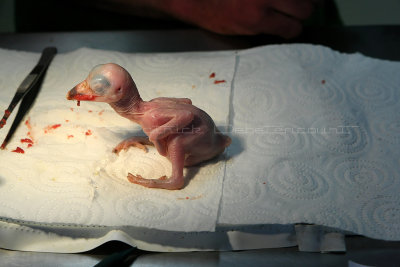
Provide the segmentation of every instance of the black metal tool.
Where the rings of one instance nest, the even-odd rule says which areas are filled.
[[[18,88],[9,106],[5,111],[4,115],[0,123],[0,130],[5,125],[8,118],[21,99],[22,101],[17,114],[13,123],[7,135],[0,148],[4,149],[9,141],[26,113],[30,108],[36,97],[38,93],[42,79],[49,65],[57,52],[57,49],[54,47],[48,47],[43,50],[40,58],[38,63],[28,75],[22,82]]]

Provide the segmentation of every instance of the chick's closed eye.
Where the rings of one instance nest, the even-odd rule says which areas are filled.
[[[110,88],[111,84],[109,80],[103,75],[99,74],[97,74],[91,79],[89,83],[91,88],[98,94],[101,95],[103,95],[108,88]]]

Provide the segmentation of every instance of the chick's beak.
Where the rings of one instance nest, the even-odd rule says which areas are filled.
[[[88,101],[93,101],[98,97],[95,93],[90,87],[86,80],[77,85],[69,91],[68,91],[67,95],[67,99],[69,100]]]

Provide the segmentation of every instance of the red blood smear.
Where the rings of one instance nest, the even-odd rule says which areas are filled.
[[[28,118],[25,122],[25,124],[30,131],[32,128],[31,124],[30,123],[30,118]]]
[[[33,144],[33,141],[31,139],[27,138],[19,140],[22,142],[20,143],[24,143]]]
[[[59,128],[61,125],[62,124],[53,124],[55,125],[50,125],[45,128],[44,127],[44,132],[47,133],[52,130],[55,129]]]
[[[69,139],[74,137],[74,135],[68,135],[67,138]]]
[[[77,106],[80,106],[80,101],[78,99],[77,104]]]
[[[92,101],[96,99],[96,96],[92,95],[88,95],[78,94],[74,96],[73,99],[80,101],[80,100],[87,101]]]
[[[216,76],[215,72],[214,72],[209,75],[210,80],[211,78],[215,78],[215,74]]]
[[[6,119],[10,116],[11,112],[7,109],[6,108],[4,115],[4,120],[3,118],[0,122],[0,128],[3,128],[6,123]]]
[[[225,80],[216,80],[215,79],[214,84],[224,83],[227,81]]]
[[[45,128],[45,132],[53,129],[57,129],[57,128],[61,127],[61,124],[53,124],[55,125],[50,125]]]
[[[24,152],[24,150],[22,148],[18,147],[16,149],[11,152],[14,152],[23,154]]]
[[[27,136],[30,137],[31,140],[35,140],[34,139],[31,133],[32,127],[30,123],[30,118],[29,118],[25,121],[25,125],[26,125],[28,129]]]
[[[321,83],[324,84],[327,82],[324,80],[322,80]]]
[[[86,137],[87,136],[92,135],[92,134],[91,130],[89,130],[85,132]]]
[[[104,110],[102,110],[97,114],[101,116],[103,114]]]
[[[74,111],[74,109],[72,108],[69,109],[72,111]]]

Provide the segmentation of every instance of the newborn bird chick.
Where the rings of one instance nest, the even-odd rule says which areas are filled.
[[[202,110],[194,106],[189,98],[158,98],[148,101],[143,101],[131,76],[126,70],[117,64],[110,63],[96,66],[92,69],[87,78],[68,92],[67,99],[71,100],[104,102],[109,104],[118,114],[141,125],[148,137],[133,137],[123,141],[115,147],[114,152],[118,152],[131,146],[135,146],[145,150],[145,145],[154,145],[159,154],[168,158],[172,165],[172,174],[170,178],[164,176],[157,179],[146,179],[138,175],[128,174],[128,181],[147,187],[170,189],[181,189],[184,185],[183,166],[192,166],[212,158],[222,153],[231,143],[231,139],[219,132],[210,116]]]

